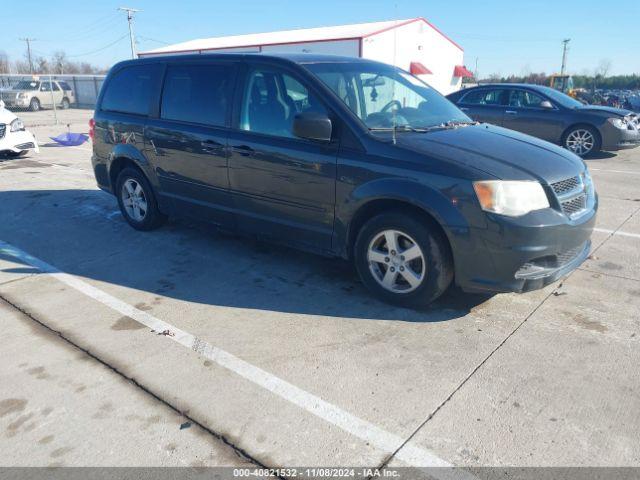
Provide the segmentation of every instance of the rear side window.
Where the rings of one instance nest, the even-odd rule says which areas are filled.
[[[235,79],[235,68],[229,65],[204,64],[200,65],[172,65],[167,68],[163,89],[161,109],[161,118],[169,120],[183,121],[213,126],[225,126],[229,105],[231,101],[233,83]]]
[[[506,105],[506,89],[488,89],[486,90],[478,90],[470,92],[463,97],[460,103],[464,104],[473,105]]]
[[[544,99],[544,98],[530,91],[520,90],[511,90],[509,98],[509,106],[521,108],[541,108],[540,106]]]
[[[68,82],[64,82],[60,81],[62,82],[58,82],[63,91],[70,91],[71,89],[71,87],[66,83]]]
[[[157,76],[160,68],[158,64],[149,64],[126,67],[116,73],[107,84],[101,107],[101,110],[142,115],[148,115],[151,96],[155,90]]]

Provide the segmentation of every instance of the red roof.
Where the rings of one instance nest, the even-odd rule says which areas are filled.
[[[459,65],[454,67],[454,72],[453,76],[456,77],[474,77],[473,73],[469,71],[466,67],[462,65]]]
[[[432,74],[432,71],[431,71],[421,63],[419,62],[411,62],[410,65],[410,73],[414,75],[419,75]]]

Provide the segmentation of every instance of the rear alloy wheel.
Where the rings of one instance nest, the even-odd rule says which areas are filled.
[[[365,285],[377,297],[384,301],[407,307],[420,308],[432,302],[445,292],[453,279],[453,263],[447,242],[436,225],[423,218],[394,210],[379,214],[367,222],[359,232],[354,248],[355,263],[360,277]]]
[[[564,147],[581,157],[584,157],[599,149],[599,140],[596,132],[592,129],[588,127],[577,127],[568,132],[565,137]]]
[[[119,207],[123,216],[132,227],[138,230],[148,231],[157,228],[166,220],[166,216],[159,211],[154,194],[150,184],[144,176],[139,170],[132,168],[125,168],[118,176],[116,184],[116,189]]]
[[[37,111],[39,111],[41,107],[40,104],[39,100],[36,98],[32,98],[29,105],[29,109],[34,112]]]

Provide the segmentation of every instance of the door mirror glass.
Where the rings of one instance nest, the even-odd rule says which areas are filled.
[[[548,100],[544,100],[540,103],[540,107],[544,109],[552,109],[554,108],[552,103]]]
[[[315,112],[303,112],[295,115],[293,123],[293,134],[297,137],[312,140],[328,142],[331,140],[332,130],[332,123],[326,114]]]

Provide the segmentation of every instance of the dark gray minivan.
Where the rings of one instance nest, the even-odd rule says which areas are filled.
[[[98,185],[116,196],[124,218],[137,230],[158,228],[168,215],[192,216],[223,228],[327,255],[353,259],[363,283],[380,299],[411,307],[427,305],[443,293],[453,281],[467,292],[522,292],[542,287],[576,269],[588,255],[598,201],[588,170],[579,156],[550,143],[496,126],[476,123],[433,89],[402,69],[363,59],[313,55],[216,54],[155,57],[123,62],[112,68],[102,88],[90,127],[94,145],[92,160]]]

